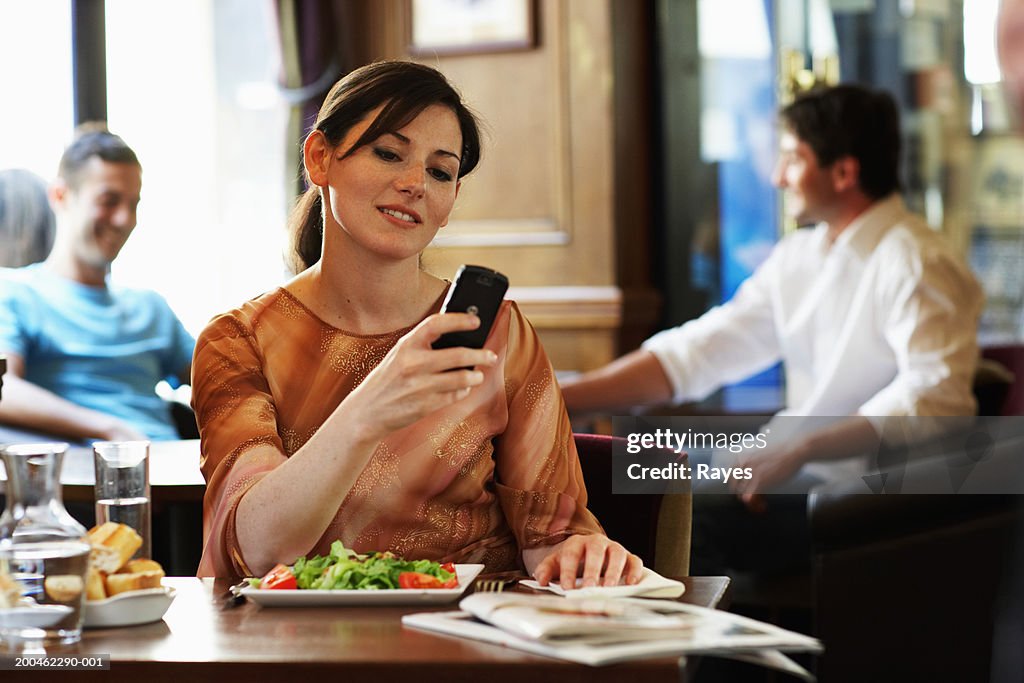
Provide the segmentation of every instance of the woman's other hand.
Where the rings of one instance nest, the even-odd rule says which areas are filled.
[[[576,588],[576,580],[582,570],[582,587],[618,586],[624,577],[626,584],[636,584],[642,579],[643,561],[637,556],[630,553],[620,544],[600,534],[574,535],[551,548],[535,548],[524,552],[524,559],[530,564],[528,555],[545,549],[548,553],[533,569],[532,574],[539,584],[544,586],[556,579],[564,590]]]
[[[389,434],[413,423],[433,412],[467,397],[473,387],[480,385],[485,380],[481,368],[492,366],[497,360],[495,353],[487,349],[454,348],[435,350],[430,345],[444,333],[476,329],[481,322],[476,316],[460,313],[432,314],[398,341],[382,361],[340,405],[338,410],[348,412],[353,425],[359,430],[359,435],[368,443],[378,442]]]

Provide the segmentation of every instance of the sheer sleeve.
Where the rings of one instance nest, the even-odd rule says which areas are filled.
[[[239,576],[250,574],[239,549],[235,532],[235,515],[239,501],[252,485],[285,460],[284,449],[277,428],[277,412],[263,371],[261,355],[251,331],[231,313],[214,319],[201,334],[197,343],[193,366],[193,403],[201,436],[201,469],[207,482],[204,504],[204,548],[199,570],[199,576]],[[253,448],[264,444],[271,448]]]
[[[535,332],[513,303],[508,332],[508,349],[505,361],[505,386],[508,409],[507,429],[495,440],[496,456],[496,489],[503,511],[521,549],[555,544],[574,534],[604,533],[601,526],[586,508],[587,495],[569,420],[551,365]]]

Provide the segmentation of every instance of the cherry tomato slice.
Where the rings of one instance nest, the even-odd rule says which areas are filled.
[[[287,565],[282,564],[278,564],[265,575],[261,580],[260,587],[263,589],[297,589],[297,584],[296,578]]]
[[[416,572],[401,572],[398,578],[400,588],[407,589],[434,589],[443,588],[446,586],[437,578],[424,573]]]

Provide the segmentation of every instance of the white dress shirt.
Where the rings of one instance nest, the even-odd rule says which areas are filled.
[[[972,415],[976,408],[971,389],[978,353],[976,332],[983,301],[982,289],[966,266],[922,219],[907,211],[899,195],[892,195],[867,209],[829,245],[825,224],[786,235],[730,301],[689,322],[651,337],[642,346],[656,355],[670,379],[676,401],[700,400],[722,385],[738,381],[783,360],[786,374],[786,409],[779,415],[826,416],[914,416]]]

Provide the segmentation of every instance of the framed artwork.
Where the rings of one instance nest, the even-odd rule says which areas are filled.
[[[410,12],[410,29],[409,51],[416,55],[441,55],[468,54],[529,49],[536,45],[535,12],[535,0],[409,0]]]

